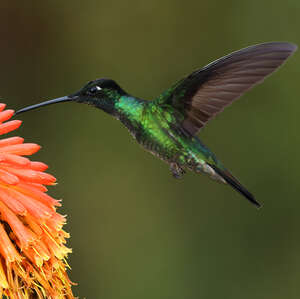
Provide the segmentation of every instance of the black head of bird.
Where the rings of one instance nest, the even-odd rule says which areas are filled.
[[[110,79],[103,78],[88,82],[85,86],[75,93],[65,96],[57,98],[26,107],[15,112],[15,114],[19,114],[48,105],[65,102],[70,102],[85,103],[94,106],[103,110],[109,113],[113,113],[114,109],[114,105],[117,100],[122,96],[128,95],[115,81]]]

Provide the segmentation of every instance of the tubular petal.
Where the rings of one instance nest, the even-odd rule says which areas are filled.
[[[43,172],[31,170],[32,169],[18,169],[7,166],[2,166],[3,169],[8,171],[16,176],[20,179],[29,182],[38,183],[48,185],[52,185],[57,180],[51,175]]]
[[[0,112],[4,110],[6,106],[6,104],[2,103],[0,103]]]
[[[48,165],[45,165],[47,164],[41,162],[33,161],[34,162],[30,162],[30,167],[32,170],[41,171],[46,171],[44,170],[48,169]]]
[[[21,244],[20,249],[21,247],[21,250],[28,247],[29,243],[33,242],[36,238],[32,232],[26,228],[22,222],[19,219],[5,204],[0,201],[0,212],[2,215],[2,220],[6,221],[19,240]]]
[[[12,154],[24,156],[25,155],[31,155],[37,152],[40,148],[40,146],[36,144],[30,143],[27,143],[23,144],[16,144],[10,145],[0,148],[0,153],[3,152],[9,153]]]
[[[19,128],[22,122],[18,120],[14,120],[12,121],[11,121],[4,123],[0,125],[0,135],[2,135],[17,129],[18,128]]]
[[[14,112],[14,110],[6,110],[2,112],[0,112],[0,122],[3,122],[9,119],[13,116]]]
[[[47,192],[48,190],[44,185],[36,183],[32,183],[28,182],[24,185],[29,186],[34,189],[44,192]]]
[[[17,261],[17,262],[21,262],[21,257],[15,248],[13,244],[7,234],[2,223],[0,223],[0,251],[1,255],[5,258],[6,262],[7,263],[11,263]]]
[[[42,223],[43,223],[44,219],[50,218],[53,213],[54,213],[53,210],[48,207],[40,202],[35,200],[30,197],[23,194],[13,189],[6,189],[9,195],[13,197],[17,201],[23,205],[29,213]]]
[[[18,177],[0,168],[0,181],[1,181],[6,184],[13,185],[15,185],[19,183],[19,181]]]
[[[62,216],[61,215],[57,216],[57,214],[53,214],[51,218],[49,218],[45,221],[48,228],[55,231],[60,230],[62,229],[63,225],[67,224],[66,223],[66,219]]]
[[[42,240],[47,244],[48,248],[55,256],[57,258],[61,260],[68,254],[71,253],[71,249],[68,248],[61,244],[60,244],[55,240],[47,235],[44,235],[43,239]]]
[[[24,139],[20,137],[12,137],[8,138],[0,140],[0,147],[3,147],[11,145],[22,144],[24,141]],[[0,150],[1,152],[1,148]]]
[[[30,164],[31,163],[30,160],[24,157],[12,154],[6,153],[2,153],[4,154],[0,154],[0,162],[3,161],[7,163],[19,166],[25,166]]]
[[[0,200],[16,214],[19,215],[23,216],[26,215],[27,210],[25,208],[21,203],[17,201],[11,196],[8,193],[5,189],[0,189]]]
[[[53,206],[61,206],[60,202],[47,194],[43,191],[39,190],[34,186],[24,183],[20,182],[15,188],[15,189],[24,194],[29,196],[33,197],[39,201],[52,208],[55,210]]]
[[[35,221],[34,217],[29,214],[25,215],[24,219],[27,224],[30,228],[36,235],[41,236],[44,232],[41,226]]]

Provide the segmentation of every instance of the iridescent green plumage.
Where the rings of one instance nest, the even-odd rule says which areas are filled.
[[[21,109],[17,113],[28,111],[46,105],[59,102],[72,101],[89,104],[101,109],[120,120],[127,128],[140,145],[153,154],[170,164],[170,168],[174,177],[179,178],[184,174],[186,169],[199,173],[203,172],[216,180],[230,185],[258,207],[260,205],[249,192],[230,173],[208,148],[200,141],[196,135],[203,126],[212,118],[248,90],[274,71],[298,48],[294,44],[277,42],[261,44],[246,48],[228,55],[194,72],[185,78],[179,81],[153,101],[139,99],[128,94],[114,81],[109,79],[100,79],[90,82],[79,91],[69,96],[52,100]]]
[[[183,121],[183,117],[175,112],[171,107],[162,107],[155,102],[145,101],[139,100],[130,96],[121,96],[115,106],[120,119],[136,139],[144,148],[165,161],[171,164],[172,170],[175,177],[179,177],[184,168],[199,172],[203,168],[206,162],[221,166],[220,162],[216,159],[211,151],[204,146],[196,136],[192,136],[186,132],[183,131],[178,121]],[[207,172],[213,174],[210,170]],[[214,175],[214,178],[220,178]]]

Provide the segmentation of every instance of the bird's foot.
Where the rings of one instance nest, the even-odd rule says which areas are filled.
[[[184,174],[186,173],[184,169],[180,167],[177,163],[171,163],[170,166],[170,170],[172,174],[173,177],[177,179],[181,179]]]

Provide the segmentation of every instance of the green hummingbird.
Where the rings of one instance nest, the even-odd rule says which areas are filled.
[[[265,77],[273,72],[297,49],[296,45],[285,42],[271,42],[251,46],[234,52],[215,61],[183,78],[153,100],[149,101],[132,96],[119,86],[113,79],[99,79],[89,82],[77,92],[70,95],[50,100],[18,110],[16,114],[21,113],[44,106],[56,103],[67,102],[85,103],[101,109],[121,121],[140,145],[153,154],[169,164],[172,175],[176,178],[181,178],[186,169],[199,173],[205,173],[215,180],[229,185],[246,197],[250,202],[260,208],[260,205],[249,191],[234,177],[216,157],[198,138],[197,134],[207,123],[211,119],[252,87],[263,81]]]

